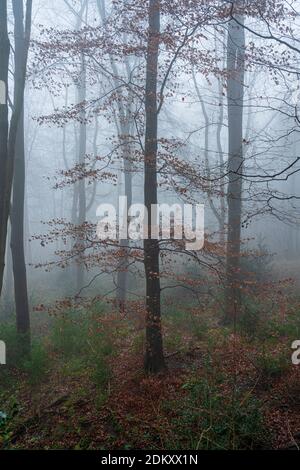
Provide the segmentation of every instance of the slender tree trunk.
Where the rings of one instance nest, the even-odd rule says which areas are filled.
[[[79,81],[77,84],[77,99],[78,103],[82,103],[82,108],[80,114],[80,119],[78,145],[76,140],[76,163],[83,164],[85,160],[86,152],[86,139],[87,135],[85,119],[86,115],[84,107],[84,103],[86,99],[86,67],[84,54],[81,54],[81,67]],[[82,225],[86,220],[87,205],[86,202],[86,190],[84,177],[74,184],[71,216],[73,224]],[[84,242],[79,236],[76,242],[76,250],[78,251],[77,264],[75,267],[75,282],[77,294],[81,290],[84,284],[84,278],[85,268],[83,262]],[[69,2],[65,2],[75,17],[76,21],[75,29],[78,31],[82,25],[84,12],[87,21],[88,8],[88,4],[87,0],[80,1],[80,8],[78,12],[76,10]]]
[[[146,113],[145,148],[144,166],[145,176],[144,185],[145,205],[148,211],[148,239],[144,240],[144,257],[146,280],[146,337],[145,370],[149,372],[157,373],[165,368],[163,352],[163,346],[161,326],[160,283],[159,260],[159,241],[151,238],[151,229],[152,223],[156,224],[156,220],[152,221],[151,206],[157,204],[157,157],[158,141],[157,143],[158,129],[157,94],[157,85],[160,25],[160,0],[149,0],[149,30],[147,56],[146,89],[145,103]]]
[[[19,81],[14,83],[15,93],[14,105],[8,134],[7,84],[9,49],[9,42],[7,32],[7,4],[6,0],[0,1],[0,86],[4,85],[6,94],[4,104],[0,104],[0,189],[0,296],[2,290],[5,254],[7,235],[7,227],[10,210],[12,186],[14,170],[15,149],[18,129],[19,120],[23,109],[25,83],[28,52],[31,29],[32,0],[27,0],[26,7],[24,38],[24,47],[22,61],[20,65],[20,77]]]
[[[24,245],[24,208],[25,186],[25,171],[24,138],[23,112],[19,122],[16,146],[15,165],[13,187],[13,198],[11,216],[11,222],[12,226],[11,235],[11,247],[13,264],[14,284],[17,330],[21,335],[26,335],[27,339],[24,341],[27,343],[26,348],[28,351],[28,345],[30,342],[30,320],[28,299],[27,286],[27,279],[25,258]],[[16,0],[19,6],[19,0]]]
[[[24,106],[22,110],[19,118],[15,149],[15,157],[13,187],[13,198],[11,216],[11,246],[13,266],[16,315],[17,332],[22,335],[22,353],[30,353],[30,319],[28,299],[26,268],[24,246],[24,210],[25,188],[25,156],[24,133]],[[23,17],[23,0],[13,0],[14,26],[15,50],[14,54],[15,60],[15,74],[14,79],[16,84],[20,83],[22,76],[22,64],[24,55],[25,45]],[[17,102],[17,89],[15,86],[14,102]]]
[[[86,97],[86,77],[85,60],[82,54],[81,61],[81,72],[80,83],[78,89],[78,99],[79,103],[83,103],[83,107],[80,116],[81,120],[79,132],[79,146],[78,163],[83,165],[85,161],[86,151],[86,141],[87,135],[85,119],[86,117],[84,108],[84,104]],[[82,225],[86,220],[86,196],[85,179],[83,178],[78,181],[78,219],[77,221],[78,225]],[[84,265],[82,261],[82,257],[79,255],[78,263],[77,268],[77,292],[83,287],[84,283],[84,273],[85,269]],[[78,240],[78,248],[84,250],[84,245],[82,240]]]
[[[226,195],[225,188],[222,176],[224,173],[224,153],[223,151],[221,135],[224,122],[224,108],[222,86],[219,81],[219,94],[220,100],[219,104],[220,110],[219,120],[217,128],[217,144],[219,160],[220,172],[220,185],[219,189],[220,193],[220,204],[219,213],[220,215],[219,220],[220,242],[221,246],[225,249],[225,243],[226,227],[225,229],[226,221]]]
[[[80,82],[77,89],[78,93],[78,102],[83,104],[80,114],[81,121],[79,126],[78,161],[80,165],[84,164],[86,155],[87,137],[85,104],[86,96],[86,67],[84,54],[81,54],[81,65]],[[77,195],[78,211],[77,225],[81,226],[86,220],[86,192],[85,179],[83,178],[78,181],[77,191],[78,191]],[[84,280],[85,268],[81,251],[84,252],[84,242],[80,238],[77,242],[77,244],[79,251],[78,262],[76,272],[76,289],[78,293],[84,285]],[[85,11],[87,18],[87,2],[86,0],[81,3],[81,9],[78,15],[76,29],[79,29],[83,20],[83,15]]]
[[[208,113],[203,99],[200,92],[194,72],[193,73],[193,79],[197,96],[201,105],[203,115],[205,124],[204,147],[204,157],[207,176],[208,179],[211,179],[211,173],[209,157],[209,135],[210,121]],[[224,197],[220,195],[221,201],[220,208],[217,208],[215,202],[213,198],[213,194],[212,187],[207,194],[209,204],[213,214],[217,221],[219,228],[219,232],[220,242],[223,247],[225,243],[224,239],[225,225],[225,214],[223,210],[223,205]],[[220,135],[222,125],[221,121],[218,126],[217,133],[217,142],[220,161],[223,156]]]
[[[127,294],[128,280],[128,272],[129,250],[129,242],[128,237],[126,239],[120,240],[120,248],[124,251],[118,269],[117,278],[117,282],[116,299],[120,312],[124,312],[125,308]],[[130,125],[129,124],[130,112],[125,126],[124,126],[122,139],[124,139],[123,155],[124,177],[124,191],[127,198],[127,204],[128,208],[131,206],[133,201],[132,196],[132,176],[130,159],[131,147],[129,140]]]
[[[117,105],[118,105],[118,114],[116,117],[116,127],[121,141],[123,145],[123,162],[125,186],[124,191],[127,198],[127,206],[130,207],[132,203],[132,176],[130,158],[131,147],[129,141],[131,110],[131,98],[129,101],[126,111],[122,101],[122,97],[120,93]],[[117,276],[116,301],[120,312],[124,312],[125,308],[127,294],[128,278],[129,243],[127,236],[127,239],[120,240],[120,247],[123,252],[118,268]],[[105,0],[97,0],[98,10],[104,27],[106,20],[106,4]],[[110,62],[114,77],[113,80],[117,90],[119,84],[117,78],[119,74],[118,71],[118,67],[112,55],[110,55]],[[125,56],[124,61],[127,72],[128,80],[130,81],[131,72],[128,58]]]
[[[229,322],[235,319],[235,316],[239,313],[241,305],[240,274],[240,254],[241,232],[242,198],[242,179],[241,175],[243,168],[243,108],[244,86],[245,39],[244,27],[239,26],[233,19],[229,22],[228,29],[227,58],[227,64],[228,80],[227,84],[229,144],[228,157],[229,182],[228,187],[228,227],[227,250],[227,278],[226,301],[226,318]],[[239,16],[238,21],[243,24],[243,17]]]
[[[2,0],[0,3],[0,96],[0,164],[0,296],[2,289],[4,272],[5,260],[6,241],[7,231],[8,213],[6,205],[6,196],[5,192],[6,188],[6,179],[7,175],[6,171],[8,156],[8,106],[7,102],[8,82],[8,70],[10,47],[7,28],[7,0]]]

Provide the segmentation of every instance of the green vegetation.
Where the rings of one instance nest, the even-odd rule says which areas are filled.
[[[9,365],[0,369],[1,388],[0,445],[6,448],[62,448],[88,449],[92,448],[207,449],[251,449],[272,448],[276,433],[267,417],[282,395],[281,388],[286,381],[290,395],[296,393],[294,369],[290,364],[290,340],[293,336],[293,328],[300,323],[294,309],[284,319],[266,312],[269,306],[248,301],[244,306],[245,316],[239,319],[235,334],[233,326],[220,326],[218,322],[221,315],[213,315],[212,307],[204,313],[193,306],[185,315],[183,309],[169,310],[164,318],[164,334],[168,373],[163,377],[146,377],[142,371],[142,365],[137,360],[141,355],[145,340],[143,331],[136,329],[133,319],[115,319],[110,317],[106,309],[100,305],[90,311],[79,309],[66,311],[55,317],[49,317],[45,328],[37,329],[32,339],[31,357],[21,360],[18,349],[18,336],[10,323],[2,324],[0,334],[9,346]],[[279,387],[274,400],[269,402],[269,394]],[[60,415],[60,420],[49,418]]]
[[[232,396],[224,399],[224,394],[221,386],[225,378],[221,376],[213,382],[206,378],[193,377],[182,386],[187,393],[179,411],[179,415],[174,422],[176,429],[176,440],[173,445],[174,450],[187,448],[203,450],[221,449],[226,450],[261,448],[267,441],[267,435],[264,428],[262,408],[260,402],[251,396],[245,396],[232,392]]]

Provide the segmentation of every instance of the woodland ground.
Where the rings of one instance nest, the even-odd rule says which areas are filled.
[[[297,448],[300,443],[300,368],[291,364],[291,342],[300,338],[300,302],[296,300],[288,306],[284,316],[277,312],[268,313],[268,306],[248,305],[247,312],[237,323],[236,328],[221,326],[213,304],[202,311],[193,308],[189,311],[171,309],[164,316],[163,322],[167,367],[167,373],[154,377],[144,376],[142,358],[144,337],[142,322],[119,318],[109,313],[109,309],[98,305],[91,311],[69,311],[56,317],[45,318],[42,314],[33,314],[33,344],[31,360],[19,360],[14,328],[9,322],[1,326],[0,337],[6,341],[9,349],[8,365],[0,368],[0,447],[10,449],[261,449]]]

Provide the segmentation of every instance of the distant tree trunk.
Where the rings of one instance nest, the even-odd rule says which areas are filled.
[[[220,174],[220,185],[219,189],[220,193],[220,203],[219,212],[220,216],[219,220],[220,240],[220,245],[225,249],[226,241],[225,243],[226,227],[225,229],[226,221],[226,195],[225,188],[223,180],[224,168],[224,153],[223,151],[221,135],[224,122],[224,109],[222,84],[219,80],[219,96],[220,100],[219,105],[220,112],[218,124],[217,129],[217,144],[219,160]]]
[[[82,52],[80,59],[81,63],[80,76],[76,84],[77,98],[78,104],[82,103],[82,108],[80,112],[79,137],[76,137],[76,130],[75,128],[76,152],[76,164],[83,164],[85,161],[87,140],[86,139],[87,133],[85,120],[86,116],[85,109],[84,109],[86,97],[86,67],[84,54]],[[86,215],[87,209],[85,179],[82,178],[74,184],[73,190],[71,216],[72,223],[81,226],[86,220]],[[77,263],[74,270],[75,284],[77,293],[81,290],[84,285],[84,279],[85,267],[83,261],[84,243],[82,239],[78,236],[75,246],[78,253],[76,260]],[[85,19],[87,22],[88,8],[88,4],[87,0],[83,0],[79,3],[80,7],[78,12],[70,2],[64,1],[70,11],[75,17],[76,21],[75,30],[78,31],[82,26],[84,12],[85,14]]]
[[[78,182],[76,181],[73,186],[72,200],[71,215],[71,219],[73,225],[77,224],[78,214]],[[74,141],[75,139],[74,153],[77,157],[79,150],[77,149],[79,149],[77,133],[74,130]]]
[[[197,96],[199,100],[201,107],[205,124],[204,145],[204,157],[207,176],[208,180],[212,179],[211,178],[211,171],[209,157],[209,135],[210,121],[206,106],[200,92],[194,72],[193,73],[193,79]],[[225,230],[225,205],[224,196],[220,194],[219,196],[220,200],[220,208],[217,208],[215,202],[213,198],[213,186],[207,193],[208,201],[213,214],[217,221],[219,228],[219,232],[220,242],[223,247],[225,244],[224,236]],[[223,116],[223,102],[221,106],[220,120],[218,124],[217,133],[217,142],[220,161],[220,172],[222,172],[222,167],[221,163],[223,158],[223,156],[220,133],[221,133]]]
[[[125,188],[124,189],[124,194],[127,198],[127,206],[130,207],[132,203],[132,176],[130,159],[131,147],[129,139],[130,130],[131,108],[131,103],[132,99],[130,97],[126,111],[124,105],[123,105],[121,93],[117,92],[119,95],[119,99],[117,100],[118,112],[115,121],[120,140],[123,146],[123,163]],[[123,312],[125,308],[127,294],[128,276],[129,244],[128,238],[120,240],[120,247],[122,251],[121,259],[117,269],[116,294],[116,303],[120,311]],[[119,82],[117,78],[119,74],[118,71],[118,66],[111,53],[110,58],[110,63],[113,73],[113,81],[116,89],[118,89]],[[105,0],[97,0],[98,9],[104,28],[107,17],[106,12],[106,4]],[[128,82],[131,78],[131,72],[128,57],[124,57],[125,69],[126,67]]]
[[[85,161],[87,141],[86,142],[87,137],[85,104],[86,96],[86,66],[84,54],[81,54],[80,61],[81,61],[81,65],[79,81],[77,87],[77,95],[78,103],[83,105],[80,112],[80,117],[78,145],[77,163],[83,165]],[[74,188],[74,196],[73,203],[77,204],[74,207],[76,214],[76,225],[81,226],[86,220],[86,192],[85,179],[83,178],[79,180]],[[85,267],[83,261],[84,244],[83,240],[79,238],[76,243],[79,254],[77,258],[76,275],[76,289],[78,293],[84,287],[84,279]],[[80,10],[76,15],[76,30],[79,30],[83,21],[84,12],[87,20],[87,14],[88,4],[87,0],[83,0],[81,3]]]
[[[226,300],[226,321],[232,321],[239,312],[241,306],[240,275],[240,247],[241,239],[242,191],[242,178],[239,174],[243,171],[243,108],[244,86],[245,41],[245,35],[244,28],[240,26],[233,19],[229,22],[228,29],[227,56],[227,71],[228,75],[227,84],[229,146],[228,153],[228,160],[229,180],[227,197],[228,199],[228,227],[227,250],[227,277]],[[243,24],[243,16],[238,16],[239,23]]]
[[[120,241],[120,247],[124,252],[120,263],[118,268],[117,281],[116,299],[119,309],[121,312],[125,310],[126,298],[127,294],[128,274],[129,245],[129,244],[128,238]],[[132,177],[130,159],[130,154],[131,148],[128,141],[129,127],[128,125],[125,130],[126,134],[124,135],[125,143],[124,141],[123,158],[124,170],[125,192],[125,196],[127,197],[127,201],[128,209],[132,204]]]
[[[219,219],[220,240],[220,244],[224,251],[225,256],[226,244],[226,215],[227,203],[226,199],[227,195],[226,192],[226,188],[224,180],[224,172],[225,168],[224,161],[224,154],[222,140],[222,131],[224,124],[224,110],[225,106],[224,102],[223,83],[223,78],[218,77],[217,82],[218,80],[219,104],[218,102],[219,110],[219,115],[216,133],[217,148],[218,152],[219,162],[219,193],[220,191],[219,198],[220,203],[219,207],[220,221]],[[218,50],[218,45],[217,34],[216,32],[215,39],[215,48],[216,60],[218,60],[218,55],[222,54],[223,61],[223,66],[225,69],[226,59],[226,44],[223,44],[222,51]]]
[[[0,296],[2,291],[4,271],[8,216],[9,206],[7,210],[6,197],[6,184],[7,172],[6,172],[8,156],[8,106],[7,102],[8,92],[8,71],[10,47],[7,28],[7,0],[2,0],[0,3],[0,88],[1,99],[0,104]]]
[[[86,141],[87,135],[85,119],[86,115],[84,107],[86,98],[86,73],[85,60],[82,53],[81,60],[81,71],[80,82],[78,88],[78,102],[82,104],[82,109],[80,113],[80,120],[81,118],[79,133],[79,145],[78,164],[83,165],[85,161],[86,151]],[[78,181],[78,217],[77,224],[82,225],[86,220],[86,196],[85,179],[83,178]],[[84,286],[84,272],[85,268],[80,255],[79,256],[77,270],[77,292]],[[78,243],[79,250],[84,250],[83,240],[79,240]]]
[[[18,124],[18,129],[16,138],[13,186],[13,198],[11,216],[11,246],[13,265],[16,316],[17,332],[22,335],[23,350],[22,353],[29,353],[30,349],[30,319],[28,299],[26,268],[24,246],[24,210],[25,188],[25,157],[24,134],[24,106],[21,112]],[[14,79],[16,84],[20,83],[22,78],[22,68],[25,46],[23,16],[23,0],[13,0],[14,26],[15,50],[14,54],[15,60],[15,72]],[[17,102],[17,87],[15,87],[14,102]]]
[[[145,370],[149,372],[157,373],[165,368],[163,352],[163,346],[161,326],[160,283],[159,258],[159,241],[151,238],[151,229],[152,223],[156,224],[156,220],[152,221],[151,210],[151,206],[157,203],[157,154],[158,144],[157,140],[158,134],[157,91],[158,59],[159,52],[160,30],[160,0],[149,0],[149,25],[147,55],[146,88],[145,104],[146,114],[145,146],[144,165],[145,176],[144,185],[145,205],[148,211],[148,239],[144,240],[144,257],[146,280],[146,337]]]

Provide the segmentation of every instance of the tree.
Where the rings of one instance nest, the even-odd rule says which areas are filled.
[[[149,26],[147,52],[146,69],[145,107],[146,117],[145,143],[144,164],[144,188],[145,206],[148,212],[148,238],[144,240],[144,257],[146,280],[146,339],[145,368],[147,372],[157,372],[165,368],[161,327],[161,321],[159,257],[159,241],[151,238],[151,226],[157,223],[153,218],[151,209],[152,205],[156,205],[158,201],[157,194],[157,161],[158,139],[158,118],[157,97],[158,65],[160,34],[160,0],[149,0]]]
[[[77,161],[79,165],[83,165],[86,157],[87,145],[86,115],[84,105],[86,98],[86,67],[84,54],[80,54],[80,72],[77,85],[77,95],[78,103],[82,105],[80,112],[79,133],[78,152]],[[86,194],[85,179],[80,179],[77,184],[78,197],[77,201],[78,205],[76,213],[77,213],[77,224],[80,225],[85,223],[86,219],[86,208],[87,210]],[[78,293],[84,284],[84,277],[85,269],[84,265],[80,260],[80,255],[79,257],[76,269],[76,289]],[[85,10],[87,10],[87,2],[84,0],[81,5],[80,11],[77,14],[77,19],[76,30],[79,30],[82,24]],[[77,240],[80,254],[84,250],[84,246],[81,240]]]
[[[116,101],[117,113],[114,113],[115,119],[114,119],[118,136],[119,142],[122,147],[122,154],[124,178],[124,195],[127,199],[127,206],[130,207],[133,200],[132,168],[131,157],[132,147],[131,143],[132,135],[132,106],[134,99],[132,92],[128,89],[128,99],[124,102],[121,91],[117,91],[117,95],[118,99]],[[130,249],[128,238],[120,240],[121,255],[120,262],[117,270],[116,293],[116,301],[119,308],[120,312],[125,312],[125,307],[127,294],[128,280],[128,269]],[[109,62],[111,69],[112,81],[116,90],[118,90],[119,80],[122,75],[111,50],[109,54]],[[132,68],[130,58],[125,55],[119,62],[121,66],[125,66],[126,74],[126,78],[129,84],[132,72]],[[105,0],[97,0],[98,10],[104,27],[107,20],[106,8],[106,4]]]
[[[79,141],[78,164],[83,165],[85,160],[86,154],[86,141],[87,135],[85,119],[85,111],[83,107],[80,112],[79,137]],[[78,215],[77,222],[79,225],[83,224],[86,220],[86,196],[85,179],[78,180]],[[78,87],[78,103],[84,103],[86,96],[86,76],[85,61],[83,53],[81,56],[81,70]],[[78,261],[77,270],[77,292],[83,287],[84,281],[84,264]],[[78,241],[80,250],[84,250],[84,246],[82,244],[80,240]]]
[[[217,126],[217,148],[219,156],[220,176],[220,188],[218,188],[218,200],[219,208],[216,203],[216,202],[210,192],[215,193],[216,191],[216,183],[212,182],[212,188],[207,190],[207,196],[210,208],[218,224],[218,227],[220,244],[223,248],[225,245],[225,232],[226,210],[225,192],[222,186],[222,182],[224,167],[224,158],[221,139],[221,135],[223,123],[224,110],[221,79],[218,79],[219,91],[219,120]],[[200,103],[205,125],[204,148],[204,154],[205,168],[208,180],[212,180],[211,169],[212,164],[209,158],[209,144],[210,118],[203,98],[200,91],[194,71],[192,75],[197,97]]]
[[[8,216],[9,206],[7,203],[6,187],[8,155],[8,81],[8,72],[10,48],[10,44],[8,36],[7,23],[7,0],[0,1],[0,82],[5,100],[0,102],[0,296],[2,290],[4,270],[6,245],[6,236]]]
[[[25,189],[25,159],[24,136],[24,106],[22,106],[18,126],[16,138],[15,153],[14,175],[13,180],[13,196],[11,214],[11,246],[13,266],[14,284],[16,315],[17,332],[22,335],[24,353],[29,352],[30,348],[30,319],[28,297],[26,268],[24,248],[24,211]],[[14,103],[17,103],[17,99],[18,91],[17,84],[22,83],[23,62],[24,52],[26,45],[24,34],[23,11],[23,1],[17,0],[13,0],[15,50],[14,51],[15,72],[14,79],[16,84],[14,92]]]
[[[31,30],[32,0],[27,0],[26,7],[26,12],[23,55],[20,67],[20,81],[14,83],[15,91],[15,98],[14,105],[10,122],[9,131],[8,130],[8,66],[10,47],[7,28],[7,1],[5,0],[0,3],[0,81],[4,83],[6,100],[4,104],[0,104],[0,166],[1,170],[0,183],[0,296],[2,291],[5,257],[7,234],[7,227],[10,210],[12,186],[14,170],[15,148],[17,136],[19,120],[23,109],[25,81],[29,43]]]
[[[228,205],[228,226],[227,249],[227,258],[226,271],[227,277],[226,300],[226,319],[232,321],[240,308],[240,264],[241,230],[242,204],[242,178],[240,174],[243,170],[243,107],[244,85],[245,53],[245,32],[242,26],[243,22],[243,16],[238,14],[239,25],[235,22],[234,18],[229,21],[228,28],[227,53],[227,91],[228,113],[228,167],[229,177],[227,197]]]
[[[79,58],[84,54],[86,62],[87,83],[95,83],[95,73],[103,88],[103,93],[95,97],[88,92],[86,101],[40,118],[40,122],[47,122],[63,125],[71,119],[78,121],[83,105],[87,110],[87,121],[91,123],[93,117],[102,114],[109,124],[114,123],[118,134],[109,138],[110,150],[106,156],[95,156],[95,160],[103,168],[96,169],[89,159],[62,174],[72,184],[84,179],[113,180],[113,175],[105,169],[112,164],[111,169],[121,159],[125,175],[125,192],[131,202],[131,170],[141,174],[140,164],[144,162],[144,196],[148,217],[148,240],[138,244],[95,239],[95,225],[90,222],[75,225],[61,220],[51,222],[51,226],[59,227],[49,233],[46,243],[60,237],[84,240],[84,252],[80,253],[80,244],[75,244],[72,249],[59,251],[60,262],[57,264],[64,268],[72,259],[79,258],[90,268],[98,271],[89,284],[104,274],[113,275],[128,265],[143,266],[146,274],[146,339],[145,368],[147,372],[156,372],[165,369],[161,325],[161,277],[169,275],[172,280],[176,279],[176,273],[165,272],[163,263],[160,273],[160,259],[169,258],[172,251],[175,255],[173,260],[185,250],[183,241],[161,240],[151,240],[151,226],[157,225],[156,217],[151,214],[152,206],[158,203],[158,186],[172,187],[178,198],[189,200],[186,187],[199,197],[200,191],[212,191],[212,185],[203,174],[202,161],[182,159],[178,154],[185,144],[172,136],[166,135],[162,125],[161,136],[158,136],[158,117],[170,96],[177,96],[183,62],[186,66],[184,73],[190,77],[191,63],[200,72],[207,74],[217,70],[215,57],[199,48],[203,36],[201,30],[206,24],[224,19],[224,11],[196,2],[184,6],[180,0],[171,6],[164,3],[164,9],[160,9],[160,2],[150,2],[148,11],[141,2],[119,0],[113,3],[112,12],[101,26],[85,26],[79,31],[49,29],[47,40],[35,41],[36,57],[43,74],[45,61],[48,69],[57,73],[61,81],[62,62],[79,74]],[[117,285],[109,293],[116,292],[118,303],[121,307],[125,299],[120,295],[126,291],[119,275]],[[142,300],[131,304],[131,308],[144,313],[144,295]],[[185,252],[196,263],[201,263],[201,255]],[[128,74],[127,61],[134,59],[135,64]],[[104,2],[98,2],[101,16],[105,18],[103,11]],[[159,48],[164,51],[158,68]],[[103,299],[107,294],[100,291],[96,298]],[[160,30],[160,14],[164,15],[162,23],[164,30]],[[66,181],[57,186],[62,188],[66,185]],[[130,111],[131,96],[134,100]],[[179,276],[179,284],[183,283]]]

